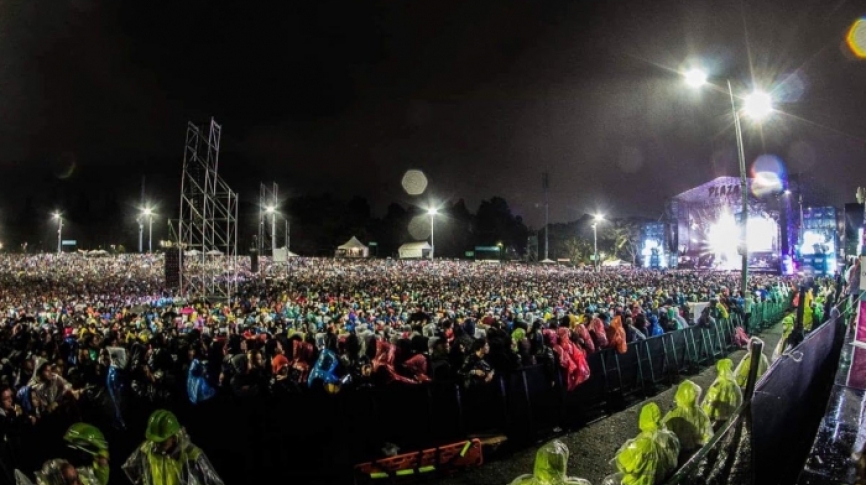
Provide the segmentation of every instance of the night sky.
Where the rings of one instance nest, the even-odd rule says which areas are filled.
[[[142,175],[146,175],[149,195],[167,213],[177,204],[186,121],[205,122],[213,115],[224,129],[220,172],[247,202],[255,202],[259,182],[278,182],[284,193],[321,193],[367,197],[380,215],[389,201],[427,205],[428,201],[464,198],[474,211],[481,199],[500,194],[535,228],[542,222],[541,172],[551,173],[551,221],[571,220],[587,212],[658,217],[666,198],[720,175],[737,175],[734,134],[727,95],[709,90],[689,91],[677,73],[697,62],[744,95],[757,84],[779,97],[779,113],[759,127],[745,122],[747,160],[769,153],[784,159],[790,173],[798,173],[833,205],[851,201],[857,185],[866,185],[866,60],[856,60],[844,45],[845,32],[866,7],[857,1],[599,1],[425,0],[274,2],[35,0],[0,0],[0,221],[15,218],[29,195],[47,221],[49,211],[85,193],[96,198],[108,186],[120,191],[120,202],[133,219]],[[412,199],[400,187],[401,176],[409,168],[423,169],[431,181],[427,194]]]

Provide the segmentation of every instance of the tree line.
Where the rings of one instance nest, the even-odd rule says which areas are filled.
[[[288,232],[292,252],[308,256],[331,256],[338,246],[354,236],[370,247],[371,256],[385,257],[397,255],[398,249],[404,243],[430,240],[430,218],[427,208],[409,204],[391,203],[382,217],[374,217],[369,201],[359,196],[346,199],[326,193],[301,195],[282,201],[276,227],[277,246],[285,246]],[[544,256],[544,229],[530,229],[520,215],[515,215],[505,198],[496,196],[482,201],[473,213],[462,198],[441,205],[434,220],[434,239],[437,257],[462,258],[479,246],[493,247],[501,245],[504,259],[541,260]],[[94,194],[80,194],[65,204],[63,239],[77,239],[79,248],[136,252],[138,247],[138,228],[133,207],[124,209],[115,192],[109,189]],[[27,252],[52,251],[56,248],[56,223],[45,217],[46,209],[28,197],[17,217],[3,218],[3,251],[23,251],[25,242]],[[574,222],[550,224],[548,257],[557,260],[567,260],[574,264],[590,264],[593,253],[592,216],[585,215]],[[617,258],[636,263],[639,256],[640,229],[644,219],[616,219],[599,223],[598,248],[604,259]],[[259,210],[256,204],[242,201],[239,211],[239,253],[246,254],[255,246],[259,228]],[[158,241],[168,239],[167,220],[177,209],[164,208],[154,225],[154,249],[159,247]],[[267,223],[262,226],[268,236],[272,226]]]

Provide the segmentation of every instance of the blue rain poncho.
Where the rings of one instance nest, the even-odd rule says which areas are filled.
[[[187,390],[189,399],[192,404],[197,404],[207,400],[215,396],[216,390],[209,384],[205,378],[205,369],[203,365],[198,359],[194,359],[191,364],[188,372],[187,381]]]

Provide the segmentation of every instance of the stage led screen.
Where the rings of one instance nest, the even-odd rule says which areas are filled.
[[[743,245],[740,223],[741,217],[741,200],[736,179],[722,177],[711,183],[698,187],[678,196],[672,206],[671,216],[676,219],[676,248],[679,255],[679,267],[685,267],[732,270],[741,268],[741,252]],[[781,262],[780,216],[778,208],[752,196],[749,200],[747,231],[747,243],[750,269],[778,269]]]

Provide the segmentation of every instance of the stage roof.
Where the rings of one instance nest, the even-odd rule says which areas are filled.
[[[681,193],[673,198],[684,203],[705,203],[713,199],[717,199],[726,195],[734,196],[735,194],[739,196],[740,179],[736,177],[723,176],[725,177],[719,177],[711,181]],[[752,179],[747,179],[747,183],[751,186]]]

